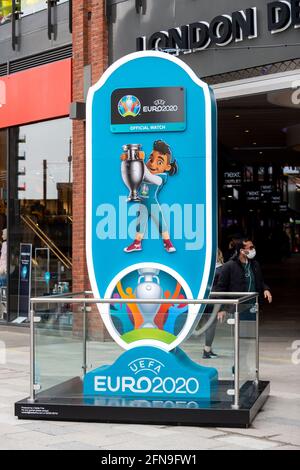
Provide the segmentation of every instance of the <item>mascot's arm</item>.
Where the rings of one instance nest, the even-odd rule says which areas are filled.
[[[160,187],[163,182],[162,178],[160,176],[152,174],[149,170],[145,164],[144,166],[145,170],[144,177],[144,181],[148,182],[146,183],[154,184]]]

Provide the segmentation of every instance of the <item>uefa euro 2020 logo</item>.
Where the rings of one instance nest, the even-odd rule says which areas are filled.
[[[128,56],[113,66],[89,92],[87,111],[87,260],[92,289],[96,299],[106,299],[105,303],[98,303],[99,313],[108,332],[116,343],[124,352],[111,364],[104,363],[85,374],[83,381],[83,396],[87,403],[106,403],[107,399],[133,399],[136,406],[144,407],[145,400],[162,400],[189,400],[211,400],[218,383],[218,372],[215,368],[202,366],[189,357],[180,345],[189,338],[203,315],[205,309],[187,299],[204,299],[208,297],[215,266],[217,214],[215,210],[216,124],[215,103],[211,92],[184,63],[167,54],[149,51]],[[203,243],[192,250],[187,249],[186,242],[190,234],[183,229],[185,217],[177,222],[183,230],[175,231],[174,205],[180,209],[189,206],[189,219],[193,219],[194,210],[200,215]],[[189,119],[179,116],[166,120],[171,126],[165,129],[152,114],[176,111],[174,107],[158,97],[169,89],[168,101],[179,96],[183,115],[188,112]],[[126,217],[119,217],[118,225],[126,230],[124,234],[108,233],[103,238],[98,235],[112,214],[117,218],[116,209]],[[159,88],[153,69],[164,71],[164,78]],[[163,211],[160,207],[157,196],[164,186]],[[184,128],[173,127],[177,118],[184,121]],[[109,126],[97,124],[100,112]],[[117,169],[122,146],[121,165],[122,179]],[[107,174],[98,182],[104,164]],[[179,173],[175,163],[175,155],[181,163]],[[179,178],[167,183],[168,177],[176,174]],[[176,241],[176,251],[170,240],[171,233]],[[110,157],[100,150],[104,147],[108,150]],[[111,104],[103,109],[103,102],[108,103],[108,96]],[[166,216],[168,207],[172,207],[170,217]],[[157,210],[154,217],[150,216],[155,206]],[[170,131],[165,140],[163,131]],[[131,125],[134,121],[143,125]],[[131,255],[127,249],[132,246]],[[102,213],[103,202],[106,206]]]
[[[118,110],[120,115],[125,118],[126,117],[137,117],[139,114],[141,110],[141,105],[140,100],[136,97],[132,95],[129,95],[122,97],[118,104]]]

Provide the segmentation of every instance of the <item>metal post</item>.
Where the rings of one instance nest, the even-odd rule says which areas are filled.
[[[59,294],[63,293],[61,291],[61,263],[59,260],[57,263],[57,290],[58,294]],[[57,305],[57,311],[58,315],[60,315],[62,311],[62,305],[63,304],[59,303]]]
[[[35,401],[35,335],[34,326],[35,328],[34,322],[35,312],[33,303],[31,303],[30,306],[30,396],[28,400],[29,403],[34,403]]]
[[[256,378],[255,382],[257,386],[258,385],[260,380],[260,337],[259,329],[260,319],[259,302],[259,298],[260,297],[256,296]]]
[[[235,317],[234,340],[234,392],[235,390],[234,399],[234,403],[231,408],[237,410],[240,408],[240,390],[239,386],[240,378],[240,370],[239,372],[240,362],[239,358],[240,354],[240,344],[239,340],[240,332],[239,306],[236,305],[235,313]]]
[[[86,303],[84,303],[83,308],[83,366],[82,364],[83,373],[84,377],[86,375],[87,367],[87,314],[86,316],[87,312]]]

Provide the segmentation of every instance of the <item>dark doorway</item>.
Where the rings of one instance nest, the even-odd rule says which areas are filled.
[[[299,321],[297,314],[298,309],[297,288],[300,284],[300,107],[295,90],[291,89],[218,101],[219,121],[219,196],[220,200],[219,231],[220,245],[227,259],[232,251],[229,247],[233,238],[246,235],[252,238],[256,245],[259,260],[262,264],[266,280],[271,286],[274,296],[274,305],[264,308],[264,319],[269,315],[280,315],[286,319]]]

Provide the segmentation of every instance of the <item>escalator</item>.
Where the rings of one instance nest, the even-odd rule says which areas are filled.
[[[72,258],[65,253],[67,241],[66,232],[60,231],[61,226],[70,229],[72,221],[72,216],[53,216],[49,219],[44,219],[44,225],[41,219],[35,220],[35,215],[28,215],[22,214],[20,218],[26,229],[24,233],[26,240],[32,244],[32,274],[31,295],[35,297],[47,296],[53,294],[64,294],[72,290]],[[60,317],[55,316],[52,317],[53,322],[65,322],[66,326],[70,326],[70,316],[68,312],[69,305],[49,305],[45,299],[45,303],[39,304],[36,309],[38,312],[43,313],[43,318],[47,320],[47,313],[55,313],[57,309],[60,311]],[[66,309],[66,313],[62,310]]]
[[[72,270],[72,259],[64,254],[58,247],[53,240],[49,238],[47,234],[40,228],[39,224],[35,222],[29,215],[21,215],[21,219],[24,223],[26,227],[36,235],[40,241],[42,245],[49,249],[53,256],[68,270]]]

